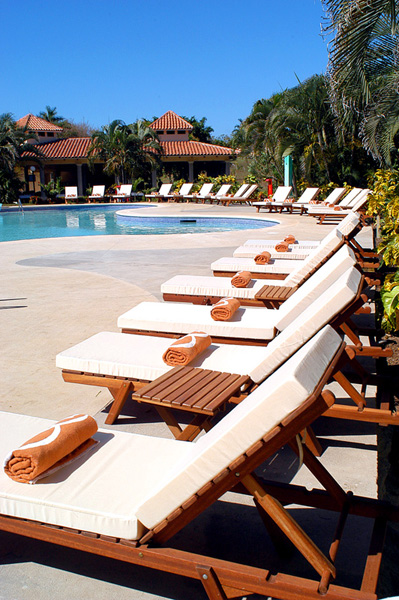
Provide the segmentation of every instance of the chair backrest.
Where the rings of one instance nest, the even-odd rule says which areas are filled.
[[[286,200],[288,196],[292,189],[292,186],[279,186],[276,190],[273,196],[273,200],[279,202]]]
[[[240,186],[240,187],[234,195],[233,198],[240,198],[245,191],[249,186],[249,184],[245,183]]]
[[[298,199],[296,203],[302,204],[306,204],[312,202],[318,194],[320,190],[320,188],[315,187],[317,188],[307,188]]]
[[[354,201],[354,202],[350,208],[354,211],[360,210],[367,202],[368,201],[368,197],[372,190],[366,189],[358,195]]]
[[[181,444],[190,444],[189,451],[185,446],[185,451],[180,460],[176,461],[172,469],[167,469],[164,475],[136,510],[136,515],[142,524],[149,528],[153,528],[189,499],[272,430],[293,412],[301,407],[318,386],[342,343],[340,336],[330,327],[327,327],[306,344],[265,382],[235,407],[209,431],[194,442],[181,442]]]
[[[356,266],[352,265],[337,279],[327,278],[330,284],[320,296],[316,298],[269,343],[262,355],[262,360],[255,364],[249,374],[252,380],[258,383],[262,381],[278,368],[280,364],[295,352],[306,341],[327,324],[331,324],[337,316],[342,314],[349,305],[355,301],[363,283],[363,278]],[[341,265],[346,264],[343,260]]]
[[[258,188],[258,185],[254,184],[253,184],[243,193],[241,197],[242,199],[246,199],[250,197],[253,192]]]
[[[223,184],[220,188],[216,193],[215,196],[218,197],[222,197],[226,194],[227,194],[230,188],[231,188],[231,184]]]
[[[105,190],[105,185],[94,185],[92,191],[92,196],[104,196]]]
[[[122,184],[120,187],[119,194],[122,195],[130,196],[132,188],[132,184]]]
[[[328,203],[329,204],[336,204],[342,197],[345,193],[345,188],[334,188],[330,193],[325,199],[324,202]]]
[[[337,226],[336,229],[340,232],[343,237],[348,237],[354,234],[354,230],[358,227],[360,223],[360,219],[358,213],[354,212],[350,212]]]
[[[203,196],[205,196],[209,194],[214,184],[212,183],[206,183],[204,184],[203,184],[198,194],[198,195]]]
[[[320,244],[311,251],[303,262],[293,271],[289,274],[285,281],[290,285],[294,285],[301,284],[308,276],[310,271],[319,267],[323,261],[327,258],[329,254],[339,249],[339,247],[343,245],[344,241],[341,232],[334,228],[320,243]]]
[[[171,183],[165,183],[161,185],[158,194],[161,195],[168,195],[170,192],[173,184]]]
[[[193,185],[193,183],[183,183],[179,191],[179,194],[183,196],[189,194]]]
[[[76,186],[68,187],[66,185],[65,190],[65,197],[68,198],[77,198],[78,196],[78,191]]]
[[[337,204],[338,206],[347,207],[353,202],[362,190],[361,188],[353,188],[350,192],[343,197]]]

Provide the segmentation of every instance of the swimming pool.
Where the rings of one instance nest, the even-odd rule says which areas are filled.
[[[95,206],[89,207],[81,205],[80,206],[37,209],[26,209],[22,211],[0,211],[0,241],[7,241],[48,238],[101,235],[136,235],[214,232],[263,228],[277,224],[272,221],[244,218],[195,217],[182,215],[175,217],[141,217],[123,216],[120,206]],[[143,204],[129,208],[131,213],[131,208],[143,208]]]

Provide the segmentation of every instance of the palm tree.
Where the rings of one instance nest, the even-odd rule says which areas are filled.
[[[331,89],[331,97],[336,112],[345,128],[353,128],[353,122],[360,121],[360,130],[364,146],[382,164],[390,165],[392,161],[392,152],[397,146],[395,137],[399,130],[399,111],[398,90],[399,82],[398,45],[398,18],[399,0],[375,0],[368,2],[357,0],[324,0],[328,22],[324,32],[334,35],[330,43],[328,73]]]
[[[64,117],[57,115],[57,111],[56,107],[51,107],[48,105],[46,105],[46,110],[39,113],[38,116],[39,117],[51,123],[55,124],[59,124],[63,122],[65,120]]]
[[[127,178],[135,178],[147,172],[151,166],[158,164],[159,156],[161,149],[155,132],[141,120],[128,126],[122,120],[114,120],[107,126],[92,134],[92,142],[88,152],[92,164],[95,159],[103,160],[105,164],[104,171],[115,176],[116,183],[126,183]]]

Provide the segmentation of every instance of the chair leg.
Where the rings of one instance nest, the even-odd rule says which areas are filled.
[[[202,566],[198,565],[196,569],[200,577],[200,580],[208,596],[209,600],[227,600],[227,596],[224,592],[222,585],[221,585],[213,568],[208,566]]]
[[[129,394],[132,392],[133,388],[132,382],[124,381],[115,393],[112,389],[110,390],[114,398],[114,402],[112,403],[110,411],[105,421],[106,424],[113,424],[118,417],[127,399]]]

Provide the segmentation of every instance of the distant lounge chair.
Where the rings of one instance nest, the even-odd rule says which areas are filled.
[[[356,212],[361,213],[368,201],[368,197],[372,190],[367,189],[363,190],[352,199],[345,208],[339,205],[335,206],[320,206],[309,207],[308,214],[318,219],[318,224],[322,224],[324,222],[339,221],[343,219],[352,212]]]
[[[252,203],[253,206],[256,206],[258,213],[261,208],[269,208],[269,212],[272,205],[273,206],[275,202],[280,203],[285,201],[288,197],[292,189],[292,186],[279,186],[274,193],[272,197],[266,200]]]
[[[305,211],[307,205],[313,202],[320,192],[320,188],[315,188],[307,188],[297,200],[286,200],[282,202],[275,202],[271,203],[271,209],[275,209],[276,211],[280,213],[284,210],[291,214],[298,210],[302,215]],[[272,213],[272,210],[268,211]]]
[[[89,200],[97,201],[104,198],[105,190],[105,185],[94,185],[92,191],[91,195],[87,196]]]
[[[188,194],[184,197],[189,201],[196,201],[194,202],[201,201],[203,204],[210,194],[214,184],[212,183],[204,183],[199,191],[199,192],[192,194]]]
[[[192,187],[193,187],[193,183],[183,183],[179,191],[180,192],[175,192],[170,194],[168,197],[168,201],[171,202],[177,202],[181,200],[184,200],[186,197],[190,192]]]
[[[132,184],[121,184],[120,188],[118,193],[111,196],[114,200],[115,202],[119,202],[126,201],[130,199],[132,187]]]
[[[78,198],[78,188],[75,186],[66,186],[65,189],[65,202],[67,202],[69,200],[77,200]]]
[[[217,204],[222,203],[223,200],[231,199],[229,198],[236,199],[241,198],[244,192],[248,189],[250,184],[245,183],[240,186],[240,187],[234,194],[225,196],[219,196]]]
[[[357,497],[347,493],[301,442],[303,434],[317,418],[333,406],[334,394],[323,390],[344,354],[345,345],[335,331],[326,326],[207,433],[193,443],[103,429],[93,436],[99,441],[95,451],[48,478],[46,482],[36,485],[19,484],[0,472],[0,529],[14,535],[32,538],[160,571],[186,576],[201,582],[209,600],[256,595],[292,600],[330,596],[338,600],[353,598],[374,599],[378,580],[386,520],[397,519],[398,510],[373,499]],[[193,528],[188,532],[187,549],[182,550],[179,535],[176,548],[176,535],[215,503],[221,506],[222,534],[230,527],[237,528],[237,539],[246,539],[250,533],[245,528],[227,491],[250,494],[256,506],[245,506],[245,510],[259,511],[265,523],[274,522],[273,530],[283,532],[306,561],[306,577],[291,572],[288,563],[274,552],[272,565],[268,565],[262,554],[262,568],[230,561],[227,550],[230,538],[220,537],[218,558],[198,554],[194,541]],[[339,543],[352,545],[357,559],[359,549],[356,534],[342,536],[344,525],[358,515],[375,521],[370,548],[359,558],[364,572],[362,590],[350,590],[341,580],[334,562]],[[299,486],[264,480],[256,470],[285,445],[297,449],[316,480],[318,489],[311,491]],[[21,442],[54,425],[53,421],[4,412],[0,414],[1,431],[0,449],[4,457]],[[309,514],[315,516],[314,536],[324,528],[317,524],[319,510],[326,509],[336,514],[337,523],[330,550],[325,555],[284,507],[291,504],[315,508]],[[201,535],[212,531],[197,518],[194,525]],[[263,552],[258,529],[253,543]],[[217,502],[224,495],[223,502]]]
[[[145,196],[148,200],[149,201],[152,199],[158,199],[163,200],[161,199],[169,198],[173,183],[165,183],[160,186],[160,187],[159,191],[150,194],[146,194]]]
[[[210,200],[210,202],[212,205],[214,201],[218,202],[218,199],[226,195],[231,187],[231,184],[223,184],[216,193],[209,193],[206,199]]]
[[[233,203],[244,203],[251,204],[250,197],[255,191],[258,187],[255,183],[247,188],[241,195],[237,195],[238,193],[233,196],[220,197],[217,203],[222,205],[228,206]]]

